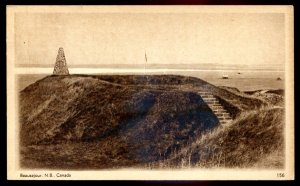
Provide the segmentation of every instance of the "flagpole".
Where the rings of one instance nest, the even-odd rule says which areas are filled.
[[[144,69],[144,73],[146,76],[146,68],[147,62],[146,49],[145,51],[145,58]]]

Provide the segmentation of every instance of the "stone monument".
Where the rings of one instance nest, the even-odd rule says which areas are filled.
[[[58,51],[58,52],[55,65],[53,73],[53,75],[69,75],[69,72],[67,66],[65,57],[63,48],[61,46]]]

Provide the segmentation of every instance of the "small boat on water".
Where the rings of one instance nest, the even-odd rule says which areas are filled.
[[[222,79],[229,79],[229,76],[227,75],[222,75]]]

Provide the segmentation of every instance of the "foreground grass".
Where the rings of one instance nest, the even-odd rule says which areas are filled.
[[[232,168],[236,167],[243,168],[257,167],[262,168],[282,168],[284,165],[284,157],[283,150],[284,146],[283,129],[284,124],[283,121],[284,111],[280,108],[260,108],[262,109],[242,113],[235,121],[227,126],[220,127],[210,132],[203,135],[190,144],[183,148],[178,152],[174,152],[172,158],[166,160],[155,166],[162,167],[164,166],[176,168],[189,167],[195,167],[208,168],[217,167]]]

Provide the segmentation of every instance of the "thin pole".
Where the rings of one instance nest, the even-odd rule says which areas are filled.
[[[145,51],[145,57],[144,70],[144,74],[146,74],[146,68],[147,60],[146,49]]]

